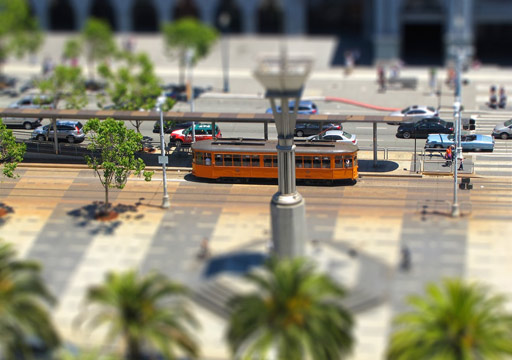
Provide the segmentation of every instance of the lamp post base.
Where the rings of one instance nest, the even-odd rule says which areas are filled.
[[[452,205],[452,209],[451,213],[452,217],[459,217],[460,215],[460,209],[458,204],[454,204]]]
[[[162,202],[162,203],[161,207],[164,209],[168,209],[170,207],[170,203],[168,195],[164,195]]]
[[[276,197],[274,197],[270,204],[271,212],[271,221],[273,248],[274,253],[280,258],[290,258],[304,256],[305,252],[304,249],[306,236],[305,219],[305,201],[301,196],[298,202],[289,203],[276,202]]]

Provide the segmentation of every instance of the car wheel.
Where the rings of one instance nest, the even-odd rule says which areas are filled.
[[[45,136],[43,135],[37,135],[36,140],[41,142],[46,140]]]
[[[296,132],[296,136],[299,137],[303,137],[304,135],[303,131],[300,131],[300,130]]]
[[[403,133],[403,137],[404,139],[408,139],[411,138],[411,133],[410,133],[406,131],[406,132]]]
[[[75,143],[75,140],[74,136],[68,136],[67,139],[68,142],[71,143]]]
[[[509,137],[507,133],[502,133],[500,136],[500,138],[504,140],[508,139],[508,137]]]
[[[29,122],[24,122],[23,125],[24,129],[28,130],[32,129],[32,124]]]

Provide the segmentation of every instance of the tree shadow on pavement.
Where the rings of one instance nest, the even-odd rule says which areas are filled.
[[[373,160],[358,159],[358,172],[391,172],[399,168],[399,164],[393,161],[387,160],[378,160],[375,168]]]
[[[0,202],[0,226],[3,226],[7,221],[10,217],[9,215],[13,213],[14,213],[14,209],[11,207],[2,202]]]
[[[117,228],[121,225],[123,221],[132,220],[139,220],[143,218],[144,214],[137,214],[139,205],[142,205],[140,201],[133,205],[121,204],[113,205],[111,208],[111,212],[117,214],[117,216],[110,218],[105,218],[101,219],[97,217],[103,210],[104,203],[100,201],[95,201],[93,203],[74,210],[69,211],[67,214],[73,217],[77,220],[77,225],[83,227],[89,227],[89,232],[93,235],[101,234],[110,235],[114,233]]]

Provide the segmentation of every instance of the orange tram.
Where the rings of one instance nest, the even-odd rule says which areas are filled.
[[[199,141],[192,144],[193,161],[192,168],[192,174],[198,178],[218,179],[241,178],[249,179],[254,178],[278,178],[277,140],[249,139],[219,139]],[[355,184],[358,175],[357,155],[358,147],[352,143],[297,140],[295,144],[296,179],[325,180],[347,180]]]

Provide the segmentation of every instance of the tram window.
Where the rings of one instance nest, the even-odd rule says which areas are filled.
[[[344,167],[347,168],[352,168],[352,158],[350,157],[344,157]]]
[[[196,154],[196,158],[195,160],[196,164],[201,165],[203,164],[203,153],[197,152]]]
[[[235,154],[234,156],[233,154],[233,165],[235,166],[239,166],[237,167],[241,166],[241,155],[239,155]]]
[[[296,162],[296,168],[303,168],[303,156],[296,156],[295,164]]]
[[[312,160],[313,160],[311,156],[304,156],[304,168],[311,168],[312,166]]]
[[[250,155],[243,155],[242,162],[242,166],[245,167],[250,167],[251,165],[251,160],[250,162],[251,158]]]
[[[225,154],[224,157],[224,166],[233,166],[232,157],[232,155],[230,154]]]
[[[205,153],[204,156],[204,165],[209,166],[211,165],[211,153]]]
[[[223,166],[223,158],[222,154],[215,154],[215,165],[218,166]]]
[[[335,156],[335,168],[343,168],[343,163],[342,156]]]
[[[278,167],[278,163],[277,156],[272,156],[272,166],[274,167]]]
[[[322,168],[329,168],[331,167],[330,162],[330,157],[325,156],[323,157],[322,158]]]
[[[255,167],[260,167],[260,159],[259,155],[252,155],[252,166]]]
[[[320,168],[321,166],[321,158],[316,156],[313,159],[313,167],[316,168]]]
[[[272,167],[272,156],[270,155],[264,155],[264,167]]]

